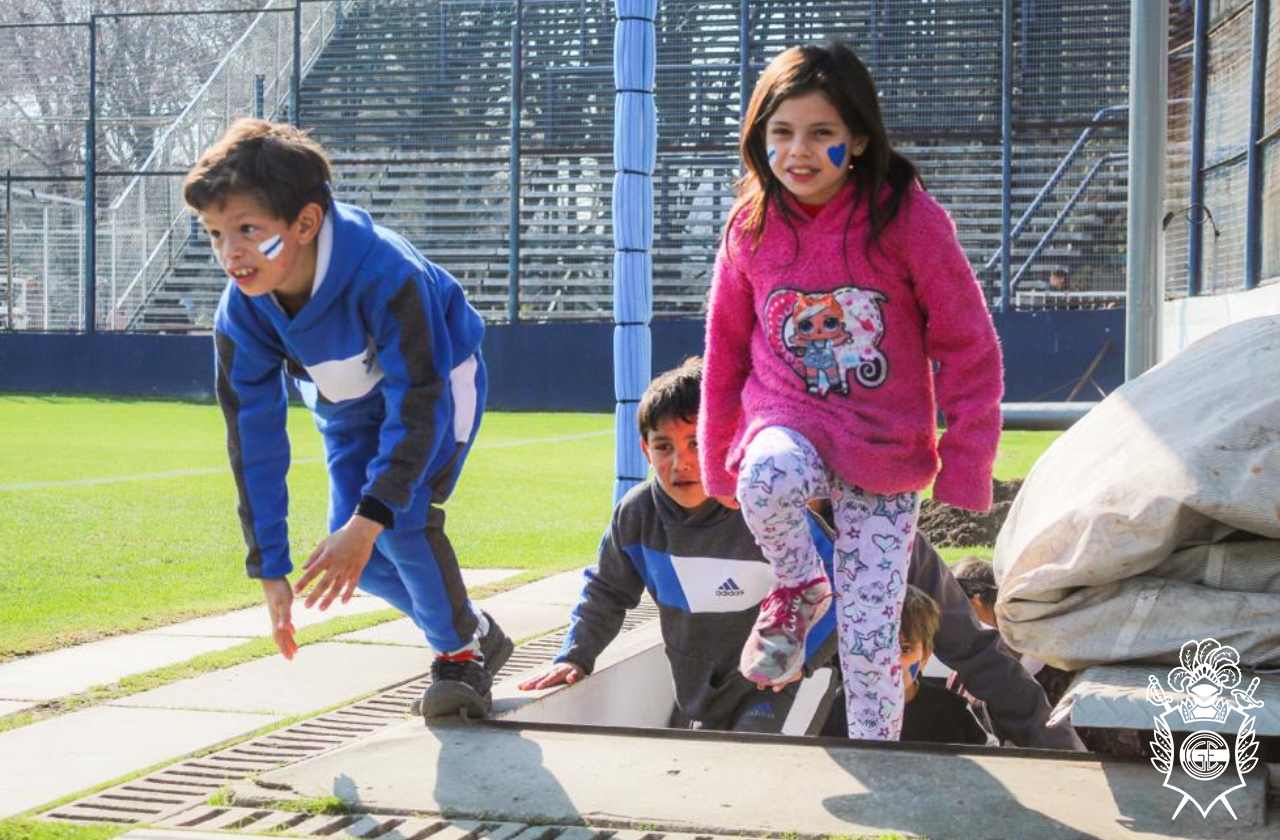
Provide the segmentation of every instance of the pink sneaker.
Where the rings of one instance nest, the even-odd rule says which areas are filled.
[[[824,615],[830,606],[831,590],[827,577],[820,577],[800,585],[776,587],[761,604],[760,613],[744,646],[740,662],[740,671],[749,680],[759,685],[781,685],[792,681],[800,672],[804,662],[805,641],[809,628]]]

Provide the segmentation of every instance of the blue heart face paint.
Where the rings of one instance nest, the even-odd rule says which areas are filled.
[[[915,681],[917,678],[918,671],[919,671],[920,664],[918,661],[913,663],[908,667],[908,671],[912,680]]]
[[[773,152],[769,165],[778,182],[800,202],[808,206],[819,206],[830,202],[846,184],[850,173],[846,165],[853,150],[859,147],[860,141],[852,136],[835,107],[822,91],[784,97],[766,123],[764,141],[767,152]]]
[[[282,239],[280,235],[274,235],[258,245],[258,249],[268,260],[274,260],[282,251]]]

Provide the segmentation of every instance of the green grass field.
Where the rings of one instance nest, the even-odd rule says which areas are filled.
[[[223,421],[216,406],[170,402],[105,400],[64,397],[0,396],[0,660],[121,632],[128,632],[260,602],[260,590],[243,574],[243,541],[235,511],[235,489],[225,459]],[[603,414],[489,414],[459,486],[447,506],[449,532],[464,566],[517,568],[544,573],[590,564],[609,513],[613,479],[612,417]],[[306,410],[295,407],[288,418],[294,462],[290,475],[292,549],[302,559],[325,533],[327,488],[319,437]],[[1043,433],[1008,433],[1003,439],[996,473],[1001,479],[1023,475],[1054,435]]]

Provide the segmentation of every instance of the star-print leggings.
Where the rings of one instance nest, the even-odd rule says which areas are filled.
[[[808,499],[830,498],[836,531],[832,587],[837,618],[839,656],[844,678],[849,737],[876,740],[898,740],[904,707],[900,662],[899,634],[908,566],[919,502],[918,492],[879,497],[847,483],[833,473],[806,438],[787,427],[770,427],[759,432],[748,446],[741,465],[737,493],[744,519],[772,568],[775,581],[787,587],[802,584],[826,574],[806,520]]]

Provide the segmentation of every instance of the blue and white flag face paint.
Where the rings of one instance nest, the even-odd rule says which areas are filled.
[[[767,146],[767,159],[771,165],[775,159],[777,155],[777,149],[772,146]]]
[[[282,251],[282,239],[280,235],[275,235],[257,245],[259,250],[268,260],[273,260],[279,256]]]

